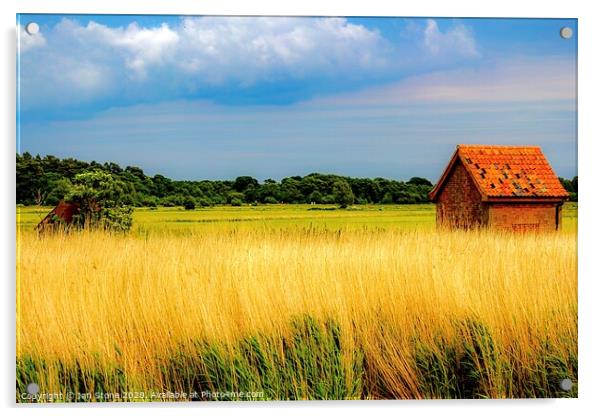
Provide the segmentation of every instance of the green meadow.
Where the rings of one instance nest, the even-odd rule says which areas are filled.
[[[387,205],[358,205],[345,209],[338,209],[332,205],[286,204],[265,205],[233,207],[229,206],[219,206],[186,210],[181,207],[135,208],[133,232],[143,235],[150,232],[186,232],[190,231],[231,228],[261,228],[265,229],[314,228],[329,230],[346,229],[418,229],[427,230],[435,228],[435,204]],[[25,232],[33,228],[53,207],[17,207],[18,223]],[[576,231],[577,223],[577,203],[569,202],[563,208],[563,231]]]

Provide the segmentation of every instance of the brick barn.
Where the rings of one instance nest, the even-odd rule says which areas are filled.
[[[509,230],[556,230],[560,228],[562,206],[569,196],[538,146],[506,146],[458,145],[456,150],[439,181],[429,195],[430,200],[437,204],[437,227],[463,228],[486,227]]]

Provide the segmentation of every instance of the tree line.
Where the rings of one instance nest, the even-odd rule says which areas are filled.
[[[571,179],[567,179],[560,177],[559,178],[560,181],[564,188],[569,194],[569,201],[577,202],[578,198],[578,176],[576,176]]]
[[[312,173],[308,175],[286,177],[279,181],[272,179],[259,180],[250,176],[241,176],[231,180],[173,180],[161,175],[147,176],[140,167],[128,166],[124,168],[113,162],[100,163],[93,161],[89,163],[72,158],[61,159],[51,155],[41,157],[26,153],[16,155],[16,202],[25,205],[54,205],[69,195],[77,181],[76,176],[88,172],[102,172],[111,176],[122,187],[121,204],[138,207],[173,206],[183,206],[190,209],[199,206],[279,203],[298,204],[305,203],[349,205],[354,204],[411,204],[428,202],[428,194],[434,185],[426,178],[414,177],[406,182],[382,178],[355,178],[330,174]],[[561,182],[570,194],[572,200],[577,200],[577,176],[571,180],[561,178]]]
[[[379,178],[354,178],[336,175],[315,173],[304,176],[286,177],[279,181],[268,179],[261,182],[250,176],[241,176],[231,180],[172,180],[162,175],[147,176],[141,168],[133,166],[121,167],[115,163],[84,162],[73,158],[62,159],[49,155],[42,157],[25,153],[16,156],[16,203],[27,205],[54,205],[68,194],[77,175],[84,172],[101,171],[109,174],[123,184],[122,202],[132,206],[208,206],[226,204],[237,205],[257,203],[284,203],[295,204],[306,203],[347,205],[372,203],[387,204],[407,204],[428,202],[428,193],[432,188],[432,183],[426,179],[415,177],[406,182]]]

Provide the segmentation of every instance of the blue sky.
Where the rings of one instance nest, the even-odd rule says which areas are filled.
[[[570,19],[331,18],[57,15],[19,15],[18,19],[19,43],[19,128],[18,151],[140,166],[149,174],[159,173],[176,179],[227,179],[249,174],[261,180],[317,172],[400,179],[422,176],[436,181],[457,143],[541,145],[558,175],[568,177],[576,175],[576,82],[577,20]],[[30,20],[40,24],[40,33],[31,36],[22,29]],[[569,40],[559,37],[560,27],[570,26],[576,36]]]

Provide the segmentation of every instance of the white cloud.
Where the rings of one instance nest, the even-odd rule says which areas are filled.
[[[356,70],[376,69],[384,63],[384,41],[377,32],[369,30],[362,26],[349,23],[345,19],[269,18],[235,18],[206,17],[202,18],[185,18],[178,30],[181,40],[174,64],[187,73],[198,75],[212,84],[234,81],[246,85],[265,80],[283,73],[294,78],[300,78],[309,73],[333,73],[345,67]]]
[[[426,26],[423,33],[424,39],[424,46],[433,56],[447,56],[451,55],[455,56],[474,57],[478,56],[475,39],[470,31],[465,25],[458,23],[454,23],[452,27],[446,32],[441,31],[436,21],[432,19],[427,19]]]
[[[179,35],[166,24],[156,28],[142,28],[135,22],[124,28],[111,28],[91,21],[86,27],[68,25],[73,36],[77,36],[83,41],[87,41],[93,47],[97,46],[113,48],[123,54],[125,67],[129,69],[135,77],[146,78],[146,70],[148,66],[164,64],[174,56],[175,50],[179,42]]]
[[[382,76],[401,75],[405,69],[422,65],[430,52],[446,58],[471,56],[476,52],[474,40],[466,27],[456,23],[448,32],[441,32],[435,21],[429,20],[425,32],[401,44],[392,44],[376,30],[339,18],[259,17],[185,17],[178,24],[144,27],[134,22],[125,27],[111,27],[92,21],[85,25],[66,18],[36,38],[21,36],[21,93],[23,109],[53,106],[76,106],[111,97],[132,102],[161,98],[166,99],[189,97],[201,92],[222,87],[243,89],[266,83],[289,83],[313,79],[340,81],[375,80]],[[418,57],[423,39],[429,52]]]
[[[49,59],[59,60],[67,56],[103,63],[120,58],[121,67],[115,67],[133,79],[144,80],[152,69],[165,66],[170,70],[194,76],[195,83],[219,84],[229,80],[249,84],[269,78],[276,73],[286,71],[287,75],[299,76],[316,71],[332,73],[346,67],[362,70],[377,68],[384,65],[385,59],[383,55],[385,42],[378,33],[340,18],[313,19],[307,18],[186,17],[179,26],[171,27],[166,24],[152,28],[141,27],[135,22],[126,27],[109,27],[92,21],[85,26],[64,18],[50,33],[49,43],[53,56],[45,55]],[[34,40],[27,38],[21,40],[23,54],[32,48]]]

